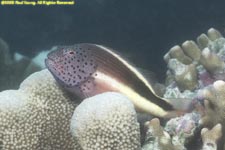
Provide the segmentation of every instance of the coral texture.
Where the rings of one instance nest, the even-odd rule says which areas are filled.
[[[220,80],[217,81],[213,83],[215,84],[212,85],[207,87],[199,92],[199,96],[202,100],[203,98],[205,108],[203,113],[204,113],[203,117],[201,118],[200,123],[205,126],[212,127],[218,123],[221,123],[224,127],[225,123],[225,82]]]
[[[217,150],[217,143],[220,139],[222,136],[222,125],[220,124],[215,125],[211,130],[210,130],[206,128],[203,128],[201,131],[202,142],[203,142],[202,150]]]
[[[18,90],[9,90],[1,92],[0,95],[0,142],[4,150],[63,150],[61,149],[70,150],[74,150],[76,146],[69,131],[70,127],[70,119],[75,108],[75,104],[57,85],[53,77],[47,70],[43,70],[43,71],[35,73],[30,76],[24,81],[23,81]]]
[[[186,144],[193,138],[196,131],[199,126],[199,122],[200,116],[198,113],[192,112],[194,113],[188,113],[183,116],[174,118],[169,120],[166,124],[165,129],[172,137],[172,140],[175,141],[181,145],[185,145]]]
[[[146,127],[148,128],[146,136],[146,140],[144,145],[142,148],[142,150],[186,150],[186,149],[181,143],[174,141],[173,141],[168,132],[164,131],[163,127],[160,124],[160,123],[159,119],[155,118],[148,122],[146,122]]]
[[[139,125],[137,121],[136,114],[135,110],[133,105],[127,97],[118,93],[112,92],[109,92],[101,94],[86,99],[76,108],[72,118],[71,125],[71,130],[75,139],[81,146],[85,150],[131,150],[136,150],[140,149],[140,134]]]
[[[170,98],[185,98],[194,99],[193,106],[199,106],[199,103],[203,105],[195,108],[201,116],[198,122],[204,127],[211,128],[219,123],[223,126],[225,126],[225,81],[225,40],[219,31],[218,31],[213,28],[209,29],[207,34],[201,34],[197,39],[197,44],[193,41],[186,41],[180,46],[177,45],[170,49],[168,53],[164,56],[164,60],[168,63],[168,67],[166,84],[167,86],[166,91],[163,97]],[[218,145],[219,149],[224,143],[224,135]],[[224,127],[222,131],[223,135],[225,132]]]

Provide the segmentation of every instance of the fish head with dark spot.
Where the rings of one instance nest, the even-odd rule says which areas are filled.
[[[57,81],[65,87],[73,87],[78,86],[89,79],[92,75],[96,72],[97,66],[94,59],[93,58],[91,50],[86,48],[79,44],[71,46],[58,46],[56,50],[49,53],[47,57],[48,57],[45,61],[46,66],[53,75]]]

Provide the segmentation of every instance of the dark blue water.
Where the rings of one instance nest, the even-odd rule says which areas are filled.
[[[89,0],[75,0],[76,4],[72,6],[0,6],[0,36],[8,42],[12,51],[18,51],[29,56],[34,56],[38,51],[51,48],[54,45],[69,45],[81,42],[86,42],[102,44],[110,47],[129,55],[136,65],[156,72],[158,76],[162,78],[165,73],[166,64],[163,61],[163,55],[167,52],[169,48],[176,44],[179,44],[185,40],[191,39],[195,39],[200,33],[205,32],[211,27],[215,27],[223,33],[225,25],[225,2],[218,2],[210,0],[187,1],[177,0]]]

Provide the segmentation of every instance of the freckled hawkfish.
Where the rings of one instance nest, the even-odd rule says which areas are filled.
[[[59,84],[65,88],[69,91],[83,99],[89,97],[105,92],[110,91],[119,92],[127,96],[133,103],[137,111],[148,113],[160,117],[169,118],[174,117],[180,114],[182,110],[174,109],[174,106],[167,100],[163,98],[158,96],[155,92],[150,82],[132,65],[126,60],[119,55],[113,50],[109,48],[99,45],[93,44],[83,43],[70,46],[59,46],[56,50],[49,53],[48,57],[45,61],[47,67]]]

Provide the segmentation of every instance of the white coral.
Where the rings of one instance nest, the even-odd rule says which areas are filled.
[[[75,110],[71,123],[71,130],[75,139],[77,139],[79,143],[84,150],[129,150],[135,150],[140,149],[140,136],[139,125],[137,121],[136,114],[135,110],[133,105],[127,97],[118,93],[111,92],[107,92],[90,98],[85,99]]]
[[[0,143],[4,150],[61,150],[63,149],[68,150],[75,150],[75,144],[69,132],[70,119],[75,108],[75,104],[57,85],[53,77],[47,70],[44,70],[33,74],[26,79],[21,85],[19,90],[11,90],[5,91],[0,93]]]

